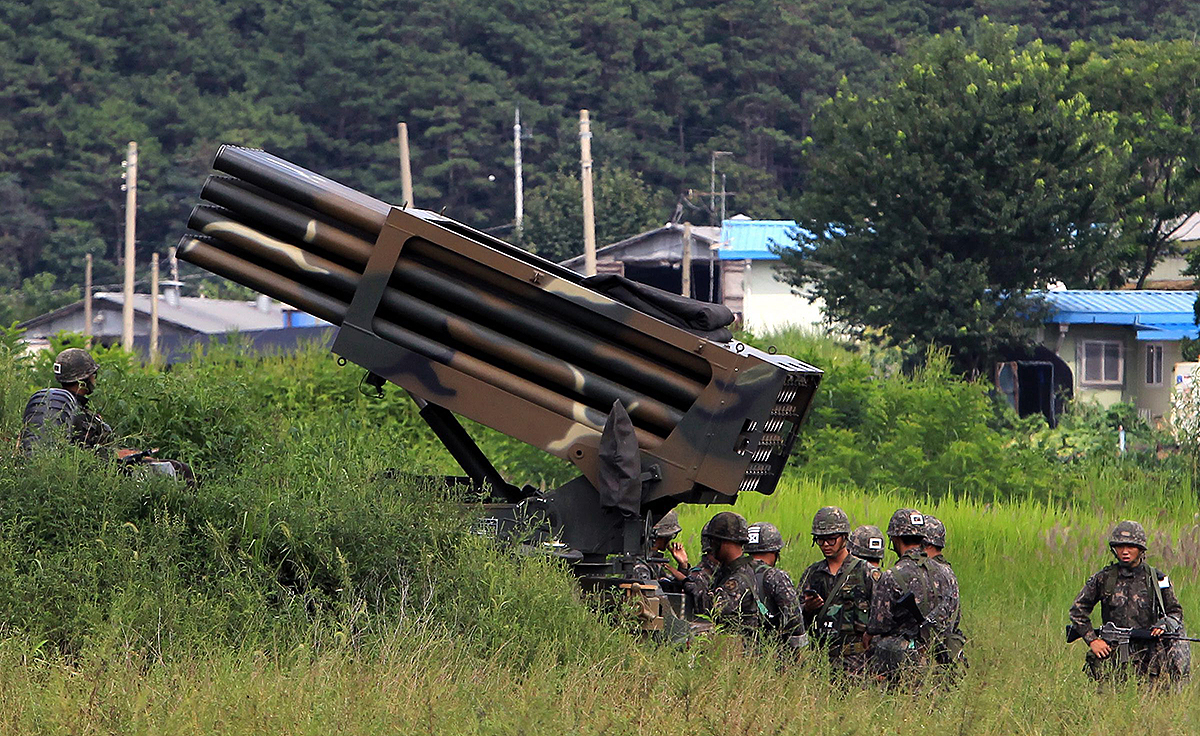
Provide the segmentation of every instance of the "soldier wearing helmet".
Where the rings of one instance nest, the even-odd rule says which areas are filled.
[[[950,563],[942,553],[946,543],[946,532],[943,521],[927,513],[924,518],[926,528],[923,549],[929,561],[929,567],[933,574],[934,591],[932,608],[929,617],[931,629],[935,639],[932,643],[932,655],[937,664],[951,666],[965,664],[964,646],[967,640],[960,627],[961,619],[961,608],[957,578]]]
[[[75,444],[90,448],[103,447],[112,437],[111,427],[94,411],[88,406],[90,394],[94,391],[99,367],[94,358],[85,350],[78,348],[69,348],[59,353],[53,364],[53,371],[59,386],[38,390],[28,401],[23,414],[20,440],[23,451],[28,455],[36,447],[51,441],[56,430],[62,437]]]
[[[685,578],[688,567],[687,555],[682,546],[673,540],[681,531],[676,510],[671,509],[651,528],[649,556],[638,560],[633,566],[633,575],[644,583],[658,584],[666,592],[682,592],[682,583]],[[662,554],[669,551],[675,559],[678,569],[667,564]]]
[[[901,508],[892,515],[886,530],[892,546],[899,558],[894,566],[882,574],[874,588],[867,628],[867,643],[872,666],[877,674],[895,680],[906,670],[926,663],[931,634],[929,619],[935,600],[935,585],[929,561],[923,550],[926,531],[925,516],[914,508]]]
[[[745,518],[734,512],[727,511],[716,514],[706,526],[702,538],[708,536],[708,545],[718,565],[712,579],[711,592],[711,607],[708,612],[716,623],[732,627],[744,634],[756,634],[767,620],[768,613],[755,572],[756,562],[743,550],[749,539],[749,530]]]
[[[846,513],[838,507],[828,506],[816,511],[812,526],[813,543],[821,548],[823,559],[809,566],[801,577],[802,607],[810,639],[825,648],[834,664],[849,673],[860,673],[867,663],[864,637],[872,593],[880,572],[860,558],[851,555],[849,548],[850,524]]]
[[[1071,625],[1089,647],[1084,671],[1097,680],[1125,676],[1131,672],[1151,682],[1161,678],[1175,680],[1185,678],[1190,672],[1190,655],[1186,642],[1132,641],[1115,647],[1098,637],[1092,626],[1091,613],[1097,603],[1101,605],[1102,623],[1112,623],[1121,628],[1149,629],[1152,636],[1183,633],[1183,611],[1167,574],[1149,565],[1145,558],[1148,540],[1144,528],[1135,521],[1120,521],[1110,532],[1108,543],[1116,561],[1090,577],[1070,608]]]
[[[885,542],[883,534],[875,525],[862,525],[855,528],[849,538],[850,554],[863,560],[875,568],[880,568],[884,556]]]
[[[748,542],[744,549],[756,562],[755,571],[758,587],[763,591],[763,601],[768,610],[767,628],[780,634],[784,643],[794,647],[803,646],[806,642],[803,617],[800,608],[800,601],[794,584],[787,572],[777,567],[783,543],[782,535],[774,525],[766,522],[756,522],[748,527]]]
[[[53,371],[59,387],[42,389],[34,394],[27,403],[22,419],[21,447],[27,455],[52,440],[56,432],[64,439],[82,447],[94,449],[103,456],[113,455],[124,464],[136,464],[180,480],[195,488],[196,476],[186,463],[176,460],[159,460],[151,457],[155,451],[140,452],[132,449],[112,447],[113,429],[89,406],[90,396],[95,390],[99,366],[91,354],[81,348],[68,348],[58,353],[53,364]]]

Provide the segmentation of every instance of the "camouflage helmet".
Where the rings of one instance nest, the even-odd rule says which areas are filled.
[[[913,536],[918,537],[925,537],[925,518],[917,509],[907,508],[902,508],[895,511],[889,522],[887,530],[888,536],[895,537]]]
[[[946,530],[944,524],[937,518],[931,515],[924,516],[925,526],[924,538],[925,544],[941,548],[946,547]]]
[[[812,531],[812,536],[825,536],[839,534],[849,535],[851,531],[848,517],[842,509],[834,506],[827,506],[818,510],[813,518]]]
[[[1131,545],[1139,547],[1143,551],[1147,549],[1147,535],[1141,524],[1134,521],[1126,520],[1118,523],[1112,530],[1109,536],[1108,543],[1110,547],[1118,545]]]
[[[681,529],[678,520],[678,514],[676,510],[672,509],[663,516],[652,528],[652,535],[656,538],[671,538],[680,533]]]
[[[735,542],[744,545],[749,539],[747,522],[741,515],[730,511],[717,513],[705,528],[707,535],[713,539]]]
[[[781,532],[773,525],[766,522],[757,522],[748,526],[748,542],[745,546],[746,553],[759,553],[778,552],[782,549],[783,543]]]
[[[95,374],[98,370],[98,365],[93,357],[85,350],[78,348],[68,348],[58,354],[53,365],[53,369],[56,380],[60,383],[65,384],[75,383]]]
[[[849,546],[851,554],[862,559],[873,560],[880,560],[884,558],[885,542],[882,532],[874,525],[863,525],[854,529],[849,538]]]

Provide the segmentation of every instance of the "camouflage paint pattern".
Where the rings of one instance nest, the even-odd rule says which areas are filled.
[[[262,151],[222,146],[213,167],[235,178],[211,177],[201,194],[213,204],[197,207],[188,225],[203,235],[183,237],[178,256],[340,326],[332,351],[423,399],[565,459],[596,485],[600,434],[614,401],[619,399],[633,421],[643,466],[642,513],[658,516],[680,502],[732,503],[740,491],[773,492],[821,377],[821,370],[788,357],[766,353],[738,343],[718,344],[651,317],[587,287],[579,274],[427,210],[396,208]],[[587,491],[575,485],[561,521],[586,521]],[[609,552],[635,554],[621,521],[604,519],[613,528]],[[544,499],[552,513],[556,504],[553,490]]]
[[[1117,626],[1143,629],[1162,628],[1168,633],[1183,633],[1183,610],[1168,576],[1142,560],[1135,566],[1112,563],[1088,579],[1070,608],[1069,617],[1076,632],[1089,644],[1097,638],[1091,622],[1091,614],[1096,604],[1100,603],[1102,624],[1111,622]],[[1109,657],[1102,660],[1089,650],[1084,670],[1096,679],[1124,676],[1130,669],[1139,676],[1152,680],[1164,676],[1179,677],[1190,671],[1190,650],[1184,641],[1171,646],[1158,643],[1130,642],[1124,652],[1115,647]],[[1158,594],[1162,597],[1163,609],[1158,606]]]

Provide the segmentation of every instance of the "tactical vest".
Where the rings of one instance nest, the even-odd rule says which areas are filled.
[[[866,599],[860,588],[862,574],[867,563],[860,558],[850,557],[845,562],[834,582],[827,599],[815,617],[814,622],[817,636],[837,640],[851,639],[860,636],[865,632],[869,614],[870,601]]]
[[[921,600],[916,602],[916,607],[921,616],[921,620],[916,620],[910,612],[893,610],[893,616],[898,628],[904,631],[905,635],[922,644],[928,644],[932,633],[926,623],[927,619],[932,608],[931,598],[927,595]],[[893,568],[892,573],[894,578],[901,586],[903,590],[910,591],[918,577],[923,575],[927,592],[931,591],[933,571],[929,568],[929,559],[922,554],[918,559],[911,559],[915,567]],[[900,620],[905,621],[901,625]]]
[[[1153,594],[1152,598],[1156,603],[1155,617],[1165,616],[1165,605],[1158,582],[1160,571],[1143,561],[1142,565],[1145,571],[1145,581],[1148,588]],[[1110,564],[1101,571],[1104,578],[1101,588],[1101,603],[1108,604],[1115,592],[1120,568],[1118,564]]]
[[[20,440],[21,449],[27,455],[32,452],[33,447],[49,439],[55,430],[64,432],[66,439],[70,440],[76,413],[79,409],[79,402],[75,395],[69,391],[59,388],[46,388],[38,391],[30,398],[23,413]]]

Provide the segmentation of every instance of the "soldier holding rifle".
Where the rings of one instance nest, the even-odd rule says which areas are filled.
[[[1168,575],[1145,562],[1147,536],[1143,527],[1135,521],[1122,521],[1113,528],[1108,541],[1116,561],[1090,577],[1071,606],[1068,642],[1081,637],[1089,648],[1084,671],[1098,681],[1126,677],[1131,673],[1150,682],[1166,679],[1177,681],[1186,677],[1190,670],[1190,654],[1183,630],[1183,612]],[[1097,603],[1101,604],[1102,629],[1098,632],[1092,628],[1091,613]]]

